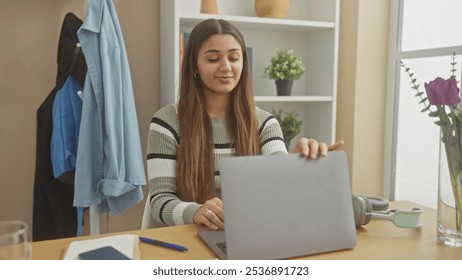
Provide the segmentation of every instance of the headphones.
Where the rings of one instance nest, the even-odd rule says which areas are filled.
[[[387,199],[379,197],[370,196],[352,195],[353,206],[355,223],[356,227],[360,227],[369,223],[372,218],[377,219],[381,219],[391,221],[395,226],[403,228],[420,228],[422,225],[419,219],[423,210],[415,207],[410,210],[389,209],[389,203]]]
[[[369,223],[372,217],[372,213],[376,211],[386,211],[389,207],[389,203],[387,199],[379,197],[369,196],[356,195],[352,195],[353,206],[355,222],[356,227],[360,227]]]

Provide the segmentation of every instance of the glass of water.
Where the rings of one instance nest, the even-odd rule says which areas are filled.
[[[31,238],[29,231],[29,226],[25,222],[19,221],[0,221],[0,260],[27,260],[31,259],[32,255],[32,251]]]

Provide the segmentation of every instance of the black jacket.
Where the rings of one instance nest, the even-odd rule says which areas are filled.
[[[83,87],[87,68],[83,54],[78,43],[77,31],[84,22],[72,13],[68,13],[65,17],[63,22],[59,40],[57,58],[58,70],[55,86],[38,109],[37,114],[36,164],[34,188],[33,223],[32,231],[33,240],[36,241],[68,237],[76,236],[77,228],[77,210],[73,206],[74,188],[72,175],[66,178],[55,179],[53,173],[50,150],[51,137],[52,133],[52,114],[54,98],[58,90],[61,89],[69,74]]]

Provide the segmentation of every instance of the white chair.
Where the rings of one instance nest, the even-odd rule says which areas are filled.
[[[141,229],[156,228],[160,227],[164,227],[165,225],[162,224],[155,221],[152,217],[150,213],[151,207],[150,203],[150,199],[149,194],[146,198],[145,206],[144,208],[141,226]]]

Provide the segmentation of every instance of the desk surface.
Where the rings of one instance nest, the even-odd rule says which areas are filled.
[[[462,248],[453,248],[442,245],[437,242],[436,231],[436,211],[432,209],[406,201],[390,202],[392,209],[410,209],[414,207],[422,208],[421,220],[423,227],[419,229],[396,228],[391,222],[383,220],[373,220],[367,225],[357,229],[357,246],[352,249],[307,256],[299,259],[319,259],[324,260],[335,259],[368,260],[366,259],[396,260],[413,259],[417,260],[432,259],[462,259]],[[192,259],[196,260],[215,259],[214,254],[201,241],[196,233],[199,227],[195,225],[180,226],[131,231],[123,233],[131,233],[173,243],[180,244],[188,248],[188,252],[179,252],[164,248],[143,243],[140,243],[140,259]],[[32,259],[49,260],[57,260],[62,258],[65,248],[71,241],[87,239],[121,233],[113,233],[94,236],[88,236],[33,242],[33,252]]]

